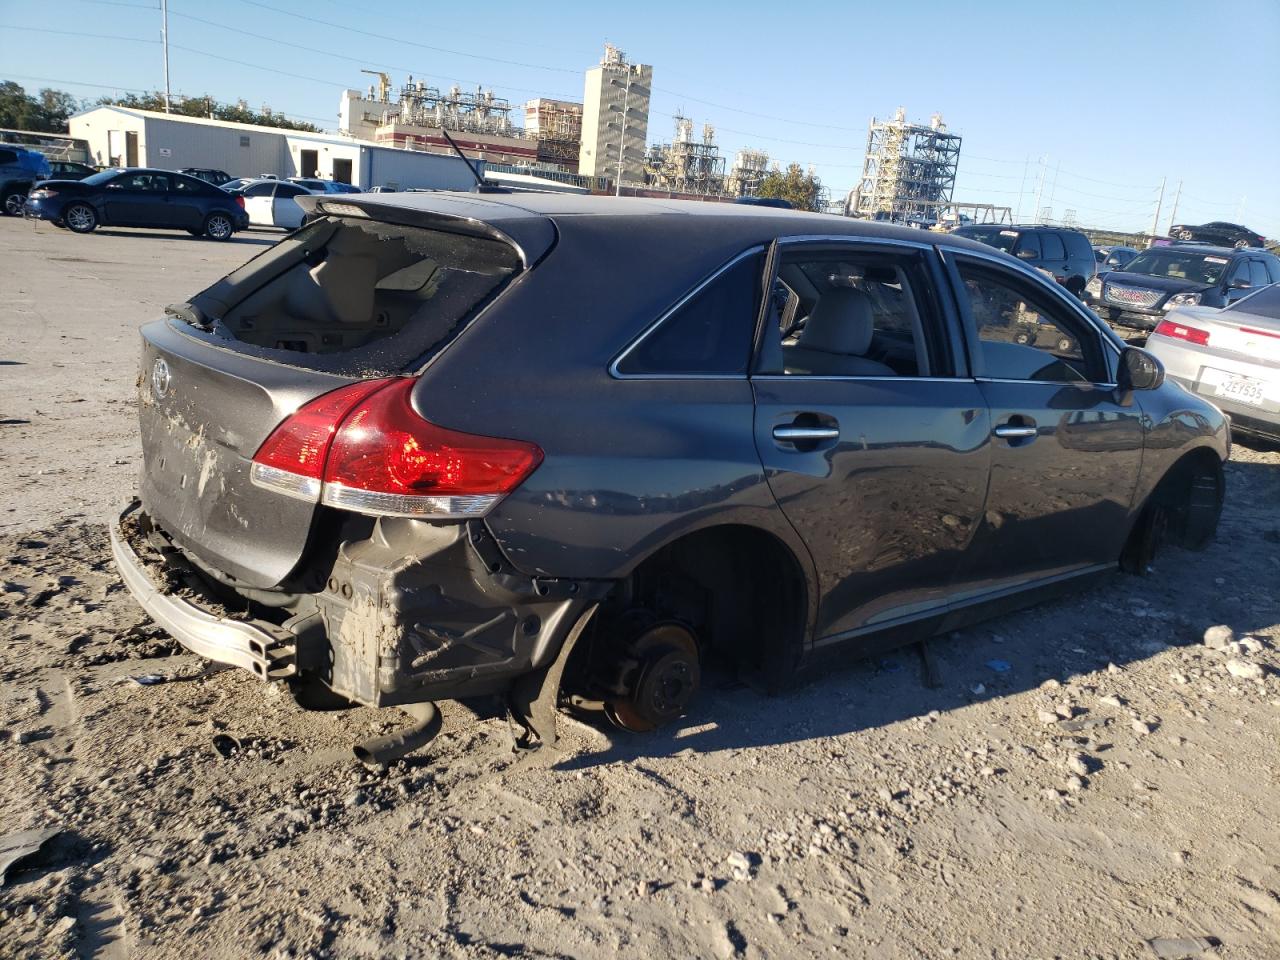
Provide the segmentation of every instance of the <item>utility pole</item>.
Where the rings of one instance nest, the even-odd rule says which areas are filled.
[[[615,78],[610,81],[614,86],[623,86],[624,96],[619,126],[619,135],[617,169],[615,188],[615,196],[620,197],[621,193],[625,143],[625,135],[629,102],[629,97],[632,81],[632,74],[628,65],[627,70],[627,79],[625,85],[619,83]]]
[[[1153,219],[1150,235],[1150,241],[1148,245],[1150,247],[1158,233],[1158,225],[1166,182],[1166,178],[1162,177],[1155,215]]]
[[[1042,156],[1039,158],[1040,168],[1039,180],[1036,195],[1035,209],[1033,213],[1033,222],[1038,222],[1041,205],[1046,169],[1046,157]]]
[[[1172,236],[1172,228],[1176,221],[1177,215],[1177,210],[1179,203],[1181,190],[1183,181],[1180,179],[1177,186],[1170,216],[1168,233]]]
[[[171,112],[171,99],[169,65],[169,55],[167,21],[167,0],[161,0],[162,22],[162,40],[164,67],[164,83],[165,87],[164,100],[164,108],[166,113]]]

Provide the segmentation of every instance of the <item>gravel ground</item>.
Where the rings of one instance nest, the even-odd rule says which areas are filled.
[[[926,689],[914,651],[853,664],[793,693],[770,698],[715,679],[690,716],[671,730],[635,737],[566,720],[564,749],[514,756],[504,721],[489,704],[446,705],[444,734],[422,755],[373,775],[349,759],[351,742],[402,722],[398,712],[303,713],[285,691],[185,654],[146,620],[113,575],[103,520],[131,493],[137,462],[132,400],[137,326],[255,252],[271,233],[219,245],[181,235],[108,230],[89,236],[0,219],[0,332],[0,833],[52,825],[62,831],[0,888],[0,955],[30,957],[624,957],[1149,958],[1148,939],[1197,936],[1221,941],[1212,956],[1253,960],[1280,955],[1280,676],[1280,452],[1237,446],[1228,469],[1228,502],[1219,536],[1205,553],[1165,552],[1145,580],[1117,575],[1096,588],[935,642],[942,687]],[[1222,650],[1203,643],[1210,626],[1230,626],[1235,645]]]

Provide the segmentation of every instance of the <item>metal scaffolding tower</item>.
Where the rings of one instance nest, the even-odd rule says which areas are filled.
[[[768,172],[769,154],[763,150],[748,148],[738,150],[725,183],[725,192],[733,196],[742,197],[754,196],[762,180]]]
[[[948,132],[939,114],[934,114],[928,126],[907,122],[904,108],[899,108],[891,121],[879,121],[873,118],[870,125],[862,178],[846,200],[846,214],[854,217],[899,222],[934,222],[952,198],[960,154],[961,136]]]
[[[676,132],[672,143],[651,145],[645,159],[645,184],[654,188],[677,192],[701,194],[722,194],[725,188],[725,162],[715,141],[715,127],[709,123],[704,125],[701,142],[693,138],[693,121],[677,113],[674,118]]]

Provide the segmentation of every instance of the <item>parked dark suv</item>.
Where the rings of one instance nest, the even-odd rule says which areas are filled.
[[[6,215],[17,216],[22,214],[28,193],[35,183],[48,177],[50,169],[48,159],[37,151],[8,144],[0,144],[0,202]]]
[[[988,224],[963,226],[954,231],[955,235],[973,239],[1013,255],[1030,266],[1044,271],[1079,297],[1087,282],[1095,276],[1096,258],[1088,238],[1081,232],[1066,228],[1039,225],[1005,226]]]
[[[1193,547],[1212,537],[1221,503],[1227,425],[1216,407],[1169,384],[1148,353],[1126,346],[1078,300],[1011,257],[963,239],[843,218],[743,205],[531,194],[481,196],[440,192],[300,197],[316,219],[141,331],[141,493],[113,528],[113,554],[124,581],[154,619],[197,654],[290,682],[302,701],[317,694],[411,709],[418,722],[400,735],[360,745],[360,757],[381,763],[424,741],[439,721],[431,700],[486,694],[504,696],[528,743],[553,739],[558,696],[640,731],[680,716],[710,662],[776,686],[840,649],[866,653],[952,629],[1123,565],[1144,571],[1159,532]]]
[[[1120,270],[1100,274],[1086,286],[1085,300],[1106,319],[1139,329],[1154,329],[1170,309],[1180,306],[1223,307],[1247,295],[1258,287],[1280,281],[1280,258],[1261,250],[1227,248],[1178,243],[1169,246],[1153,247],[1138,254]]]

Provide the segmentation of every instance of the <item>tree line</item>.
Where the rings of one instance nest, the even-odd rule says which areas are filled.
[[[22,85],[10,80],[0,81],[0,128],[49,133],[68,133],[68,119],[75,113],[94,106],[109,105],[164,112],[164,95],[160,92],[129,93],[122,97],[102,97],[96,100],[79,99],[67,92],[46,87],[30,95]],[[309,132],[319,132],[319,128],[307,122],[295,121],[274,113],[257,111],[240,104],[227,104],[206,96],[173,98],[170,112],[177,115],[206,118]]]

